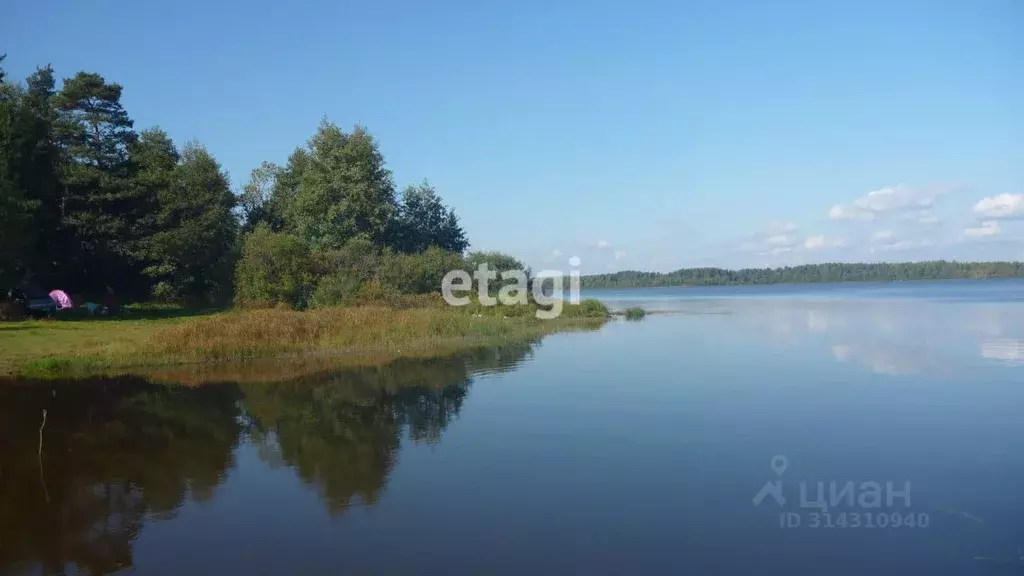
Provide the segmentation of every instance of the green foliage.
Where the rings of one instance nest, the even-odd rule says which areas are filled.
[[[406,254],[385,252],[382,257],[379,276],[382,283],[403,292],[420,294],[440,291],[442,280],[449,271],[464,268],[464,260],[458,255],[432,246],[423,252],[415,254]]]
[[[64,225],[61,211],[64,189],[59,177],[60,151],[55,140],[53,127],[56,117],[53,99],[56,92],[54,73],[50,66],[37,68],[26,80],[26,89],[23,96],[23,104],[27,114],[22,117],[23,122],[18,129],[25,151],[18,172],[31,207],[32,244],[27,250],[25,275],[32,275],[43,282],[51,282],[72,272],[67,265],[73,245]]]
[[[281,303],[297,308],[305,308],[314,284],[313,260],[307,247],[298,237],[289,234],[272,232],[266,225],[260,225],[244,237],[240,258],[235,272],[235,304],[245,307],[258,307],[271,306]]]
[[[55,157],[50,139],[49,121],[52,116],[48,102],[53,90],[52,70],[45,68],[36,71],[28,80],[28,89],[0,81],[0,282],[8,284],[18,282],[30,273],[45,276],[51,272],[49,263],[59,259],[58,253],[67,247],[52,236],[60,227],[59,217],[53,209],[56,194]]]
[[[265,161],[251,171],[249,182],[245,185],[239,202],[241,207],[242,217],[246,232],[250,231],[259,223],[266,223],[273,231],[279,231],[283,229],[284,225],[281,202],[281,197],[274,194],[277,184],[277,179],[282,170],[273,163]]]
[[[403,192],[402,200],[393,224],[394,228],[391,241],[396,250],[408,253],[421,252],[432,246],[440,248],[446,251],[462,254],[469,245],[457,216],[453,210],[445,206],[433,187],[424,180],[420,185],[407,187]]]
[[[499,272],[508,271],[523,270],[527,272],[527,277],[531,276],[529,268],[524,266],[522,262],[510,255],[496,251],[475,251],[468,254],[465,259],[467,265],[471,271],[475,271],[481,264],[487,264],[488,268]]]
[[[563,308],[562,317],[571,318],[607,318],[610,314],[609,310],[605,304],[599,300],[595,299],[582,299],[579,304],[575,304],[566,303]]]
[[[426,294],[439,292],[444,275],[450,271],[464,268],[464,262],[459,255],[432,247],[420,253],[410,254],[396,253],[389,250],[378,252],[372,243],[364,237],[357,237],[338,250],[319,255],[320,276],[311,304],[317,307],[354,303],[361,301],[393,298],[398,294]]]
[[[103,294],[110,285],[122,302],[142,299],[202,305],[226,302],[234,289],[240,303],[251,305],[283,303],[291,306],[324,305],[439,291],[442,275],[464,265],[460,257],[469,245],[457,217],[427,182],[406,188],[398,203],[392,178],[376,140],[360,125],[347,133],[325,119],[305,145],[296,149],[282,167],[267,161],[256,167],[236,199],[227,176],[212,155],[200,145],[192,142],[180,150],[167,133],[155,127],[136,134],[133,121],[121,103],[122,86],[92,72],[79,72],[57,88],[52,67],[38,68],[22,85],[11,84],[0,70],[0,284],[18,284],[27,279],[47,288],[62,288],[72,294]],[[236,269],[243,231],[246,235],[247,260]]]
[[[129,146],[130,173],[137,197],[145,209],[140,218],[133,223],[136,237],[147,239],[160,229],[159,205],[166,200],[174,186],[175,170],[180,160],[180,155],[175,145],[165,131],[155,128],[140,132],[138,139]]]
[[[870,281],[896,281],[979,278],[1011,278],[1024,277],[1024,262],[957,262],[941,260],[937,261],[894,263],[828,263],[779,268],[729,270],[717,268],[702,268],[682,269],[665,274],[654,272],[625,271],[609,274],[582,276],[581,287],[592,289],[641,287],[797,283]]]
[[[19,105],[17,94],[12,90],[4,90],[0,95],[0,283],[9,284],[15,282],[24,265],[25,252],[30,244],[32,216],[31,205],[27,197],[27,193],[20,178],[20,169],[24,152],[24,143],[20,141],[17,126],[21,119],[22,111]]]
[[[625,310],[623,314],[626,320],[639,320],[643,319],[646,315],[646,311],[642,308],[638,307],[630,307]]]
[[[76,251],[72,256],[74,266],[83,273],[79,283],[92,288],[104,285],[112,278],[127,275],[130,262],[138,259],[137,237],[134,233],[133,224],[145,215],[145,203],[139,201],[136,188],[129,181],[129,147],[136,139],[132,121],[120,103],[122,89],[120,85],[108,82],[97,74],[81,72],[64,81],[63,89],[53,97],[56,112],[54,138],[63,156],[60,166],[60,177],[64,192],[60,207],[64,224],[71,233]]]
[[[378,272],[380,255],[377,248],[369,238],[364,235],[359,235],[345,243],[342,247],[319,255],[317,265],[319,278],[310,305],[316,307],[339,305],[356,301],[360,296],[364,286],[375,278]]]
[[[314,308],[343,305],[356,302],[359,298],[366,282],[355,276],[339,272],[320,277],[316,282],[316,286],[310,301],[310,306]]]
[[[166,297],[176,292],[177,297],[193,303],[210,303],[224,301],[230,296],[235,243],[238,233],[238,223],[232,214],[236,199],[231,191],[228,179],[215,159],[200,145],[191,142],[183,151],[180,162],[167,173],[171,178],[167,185],[158,190],[158,211],[156,215],[156,232],[147,240],[147,255],[153,263],[145,272],[155,279]],[[172,292],[163,286],[174,287]]]
[[[353,132],[345,133],[335,125],[325,120],[308,143],[306,155],[300,155],[295,163],[290,163],[288,179],[293,187],[283,209],[286,228],[317,250],[338,248],[356,234],[365,234],[375,242],[382,243],[386,238],[396,207],[391,172],[384,167],[384,160],[376,142],[366,130],[357,126]]]

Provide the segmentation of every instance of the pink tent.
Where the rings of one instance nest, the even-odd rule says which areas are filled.
[[[57,304],[58,309],[72,308],[73,304],[71,299],[63,290],[54,290],[49,293],[50,298]]]

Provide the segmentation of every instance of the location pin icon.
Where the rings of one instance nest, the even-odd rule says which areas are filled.
[[[788,459],[783,455],[775,455],[771,460],[770,464],[771,468],[778,476],[782,476],[786,470],[788,466]]]

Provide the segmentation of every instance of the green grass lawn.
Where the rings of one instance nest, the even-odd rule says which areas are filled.
[[[66,359],[104,356],[109,352],[125,348],[133,343],[144,341],[162,329],[185,321],[184,317],[177,318],[172,317],[161,319],[102,319],[80,320],[33,320],[0,323],[0,375],[12,375],[18,373],[22,368],[34,363],[39,364],[60,359]]]

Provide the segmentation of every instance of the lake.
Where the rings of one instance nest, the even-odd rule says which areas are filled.
[[[199,386],[174,386],[133,378],[0,385],[0,572],[23,574],[87,573],[196,574],[874,574],[1021,574],[1024,561],[1024,281],[959,281],[921,283],[648,289],[590,292],[615,307],[638,305],[663,312],[635,322],[618,319],[593,332],[556,334],[535,342],[472,351],[446,360],[399,362],[385,367],[218,381]]]

